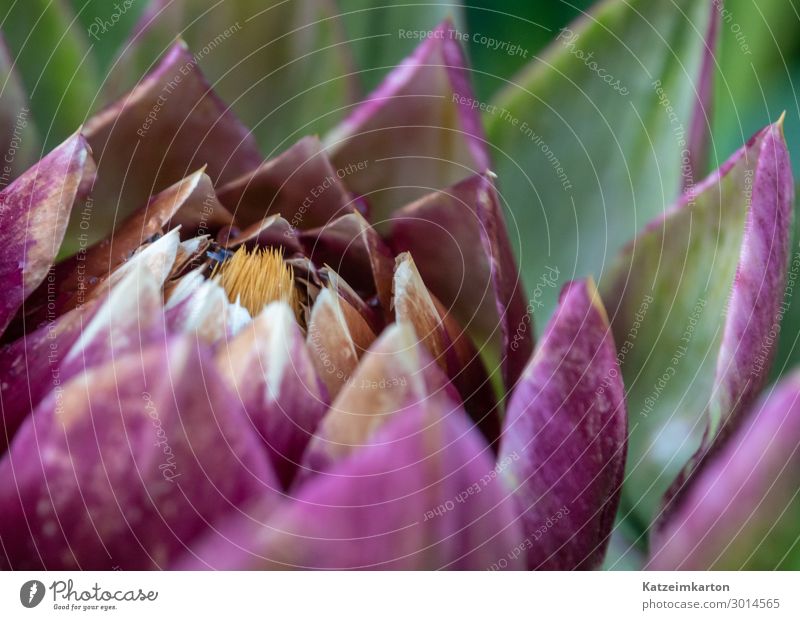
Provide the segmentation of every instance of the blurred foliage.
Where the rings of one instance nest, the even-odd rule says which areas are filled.
[[[558,0],[513,0],[501,3],[491,0],[475,0],[465,3],[466,20],[469,36],[469,53],[474,71],[474,82],[477,96],[484,100],[488,99],[520,70],[556,36],[561,28],[580,16],[594,4],[594,0],[573,0],[569,2]],[[494,50],[482,43],[484,37],[500,41],[519,42],[524,54],[510,54],[498,49]]]
[[[0,26],[15,61],[16,71],[26,89],[34,117],[46,149],[50,149],[76,130],[88,116],[98,89],[96,64],[83,30],[67,5],[53,0],[1,0],[0,5]]]
[[[589,18],[580,20],[543,54],[542,62],[528,66],[492,99],[493,108],[484,115],[501,192],[512,213],[509,224],[528,291],[540,291],[537,324],[541,329],[556,303],[559,289],[564,282],[592,274],[600,282],[612,267],[620,249],[648,222],[663,213],[677,197],[682,183],[681,152],[688,147],[688,134],[710,13],[708,3],[695,0],[675,0],[675,4],[630,0],[626,3],[604,2]],[[538,284],[545,265],[559,272],[558,287],[542,287]],[[538,242],[528,241],[534,233]]]

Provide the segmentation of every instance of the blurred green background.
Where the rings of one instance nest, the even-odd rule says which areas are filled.
[[[87,106],[96,103],[97,88],[149,3],[145,0],[0,0],[0,24],[11,56],[31,98],[33,111],[49,148],[64,138],[65,127],[75,127],[85,116]],[[334,6],[336,11],[350,15],[345,21],[346,35],[357,57],[372,60],[377,69],[361,65],[360,81],[366,90],[378,83],[390,64],[398,62],[413,49],[416,41],[392,39],[390,46],[378,38],[364,36],[386,31],[387,27],[414,21],[420,28],[430,28],[447,14],[453,17],[461,29],[500,40],[517,41],[526,46],[527,57],[505,54],[474,41],[467,43],[478,98],[486,100],[551,41],[558,31],[596,3],[589,0],[528,0],[398,3],[363,0],[341,0]],[[787,140],[792,144],[800,139],[800,111],[796,86],[800,81],[800,19],[797,0],[725,0],[724,7],[736,20],[721,29],[714,123],[717,160],[723,158],[762,125],[788,109]],[[86,35],[95,20],[105,20],[116,13],[114,26],[95,40]],[[748,54],[741,54],[742,40],[746,41]],[[742,34],[733,33],[734,27],[741,28]],[[224,0],[235,4],[241,0]]]

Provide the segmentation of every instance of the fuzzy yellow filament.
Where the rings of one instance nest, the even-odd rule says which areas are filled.
[[[250,252],[242,246],[236,251],[232,257],[215,266],[211,276],[222,286],[231,302],[238,301],[252,316],[256,316],[270,302],[281,300],[287,302],[293,310],[297,307],[297,297],[294,285],[294,277],[292,268],[284,263],[282,254],[279,250],[257,248]]]

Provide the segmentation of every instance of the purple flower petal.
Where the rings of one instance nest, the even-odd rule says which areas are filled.
[[[174,341],[116,359],[70,381],[61,392],[45,399],[17,435],[0,466],[0,539],[5,553],[0,561],[8,569],[142,569],[164,567],[212,522],[256,499],[273,497],[278,482],[255,435],[250,432],[246,418],[214,370],[214,362],[192,341]]]
[[[522,285],[506,232],[505,222],[491,174],[473,176],[450,188],[426,196],[394,213],[390,223],[389,242],[395,252],[410,252],[428,288],[447,308],[473,339],[491,375],[501,366],[506,389],[513,387],[533,351],[533,325],[527,309]]]
[[[125,217],[146,203],[148,198],[203,166],[215,186],[223,184],[255,168],[262,160],[253,139],[245,128],[234,116],[226,104],[214,94],[184,43],[178,42],[173,45],[151,73],[146,76],[131,92],[89,120],[85,126],[85,133],[98,162],[98,177],[93,193],[95,207],[88,232],[91,242],[103,237],[113,228],[114,217]]]
[[[631,422],[629,473],[624,494],[632,515],[647,526],[658,516],[665,492],[671,497],[678,492],[687,473],[700,461],[716,439],[735,426],[739,411],[748,409],[768,377],[782,306],[787,266],[793,196],[791,170],[779,122],[759,132],[718,170],[687,193],[664,217],[650,224],[622,253],[612,277],[604,282],[603,299],[612,317],[612,326],[621,351]]]
[[[419,341],[412,327],[408,324],[396,323],[388,327],[374,343],[356,368],[349,374],[312,439],[304,456],[304,463],[309,471],[325,470],[360,447],[369,443],[370,436],[394,417],[402,417],[407,411],[421,406],[444,410],[453,409],[459,401],[458,395]]]
[[[328,408],[328,397],[324,386],[317,374],[301,332],[289,307],[281,302],[269,305],[231,341],[221,345],[217,355],[217,360],[223,376],[230,382],[247,415],[267,446],[275,471],[286,488],[290,485],[306,446]]]
[[[410,254],[405,253],[398,256],[394,276],[394,303],[397,321],[409,323],[421,339],[431,357],[451,381],[463,400],[465,408],[492,446],[499,437],[500,431],[499,412],[491,384],[478,353],[463,330],[441,304],[427,289]]]
[[[796,570],[800,565],[800,553],[797,546],[797,526],[800,513],[800,402],[800,374],[793,373],[777,385],[754,407],[746,423],[738,429],[722,449],[710,459],[694,474],[686,491],[669,517],[651,539],[651,553],[648,568],[658,570],[764,570],[781,569]]]
[[[314,303],[308,323],[307,336],[307,345],[314,364],[332,400],[336,396],[345,384],[350,381],[361,357],[376,337],[365,318],[334,289],[327,288],[321,290]]]
[[[351,197],[316,137],[305,137],[281,154],[242,176],[231,181],[219,189],[218,194],[221,202],[234,213],[237,220],[243,225],[248,226],[273,214],[280,214],[294,228],[303,230],[323,226],[331,220],[352,210]]]
[[[310,480],[292,501],[287,502],[264,524],[236,517],[194,550],[194,555],[177,566],[181,568],[250,569],[258,568],[369,569],[403,570],[525,568],[521,557],[506,557],[521,538],[516,512],[499,477],[495,476],[491,451],[461,410],[437,411],[417,405],[388,422],[365,447],[358,450],[328,473]]]
[[[709,7],[710,17],[706,34],[704,38],[704,45],[702,63],[696,87],[696,100],[691,120],[687,152],[689,160],[681,176],[682,184],[682,191],[687,191],[699,179],[705,177],[708,171],[709,145],[711,138],[711,118],[713,98],[713,82],[716,60],[715,53],[718,47],[719,27],[722,15],[719,4],[713,1]]]
[[[88,369],[131,351],[147,345],[164,336],[161,284],[151,273],[142,268],[131,273],[114,287],[82,307],[69,312],[36,331],[21,338],[6,347],[0,360],[0,392],[3,431],[0,437],[0,453],[4,452],[11,439],[24,420],[46,395],[59,390],[72,377]]]
[[[517,497],[529,546],[528,568],[556,570],[597,568],[602,562],[616,514],[625,467],[627,423],[624,395],[615,348],[604,309],[591,280],[569,283],[562,293],[559,307],[547,328],[535,356],[523,374],[509,405],[498,461],[509,463],[506,478]]]
[[[252,320],[249,312],[238,303],[230,302],[227,294],[220,284],[212,280],[207,280],[198,270],[188,274],[179,281],[166,305],[166,321],[169,331],[195,335],[204,345],[216,345],[234,336]]]
[[[118,226],[112,235],[89,247],[82,241],[78,253],[56,265],[50,278],[37,289],[26,305],[26,322],[36,325],[56,317],[84,301],[95,287],[127,260],[143,245],[174,227],[181,226],[181,238],[215,233],[232,223],[232,216],[217,200],[210,180],[201,169],[152,197],[146,205],[137,210]]]
[[[277,213],[255,222],[243,230],[239,230],[234,227],[221,230],[216,239],[229,250],[234,250],[243,245],[248,247],[259,246],[281,248],[289,255],[302,253],[303,249],[297,238],[297,233],[288,222]]]
[[[61,246],[73,204],[85,187],[85,178],[91,168],[89,150],[83,137],[77,132],[0,193],[0,212],[4,224],[0,228],[0,280],[3,284],[4,293],[0,302],[0,333],[4,332],[13,317],[25,300],[45,278]]]
[[[455,29],[448,19],[437,27],[430,38],[421,43],[414,53],[390,73],[379,87],[341,124],[324,140],[337,169],[350,170],[345,179],[347,186],[357,194],[366,196],[373,208],[370,221],[380,229],[393,210],[431,191],[447,187],[470,175],[489,169],[489,160],[479,114],[471,105],[474,97],[460,44],[448,34]]]
[[[728,310],[717,362],[714,397],[711,413],[709,440],[736,412],[752,403],[766,383],[776,347],[774,331],[778,329],[787,276],[794,192],[791,164],[783,135],[782,121],[764,130],[759,150],[754,153],[757,158],[737,270],[728,304]]]
[[[386,319],[391,320],[392,278],[394,262],[391,252],[379,235],[358,212],[353,211],[336,219],[321,227],[304,232],[300,235],[306,254],[318,265],[329,265],[351,286],[364,298],[374,298],[378,301]]]

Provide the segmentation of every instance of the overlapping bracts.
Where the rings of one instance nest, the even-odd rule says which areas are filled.
[[[602,564],[620,507],[630,511],[630,481],[646,474],[666,483],[647,497],[646,518],[655,521],[651,566],[660,568],[734,566],[744,552],[774,535],[759,525],[786,497],[776,491],[766,504],[756,502],[763,480],[772,476],[789,490],[796,479],[778,469],[798,442],[794,378],[758,404],[770,363],[757,363],[784,287],[793,185],[780,122],[763,130],[622,253],[617,271],[597,290],[591,278],[568,283],[535,351],[527,302],[514,258],[480,116],[458,101],[473,100],[463,53],[445,22],[324,138],[305,137],[264,162],[250,133],[211,88],[184,43],[175,43],[143,80],[1,192],[0,269],[6,292],[1,309],[0,566],[15,569],[284,569],[592,569]],[[686,413],[696,432],[678,462],[648,464],[647,440],[675,421],[667,415],[630,428],[632,451],[628,457],[628,403],[636,380],[619,350],[645,291],[664,325],[674,303],[689,307],[698,297],[691,281],[656,268],[657,255],[703,260],[711,238],[729,266],[706,303],[729,301],[724,326],[711,338],[708,389]],[[720,548],[730,538],[727,529],[708,536],[732,491],[715,484],[723,472],[729,485],[749,473],[759,476],[740,492],[752,535],[736,554]]]

